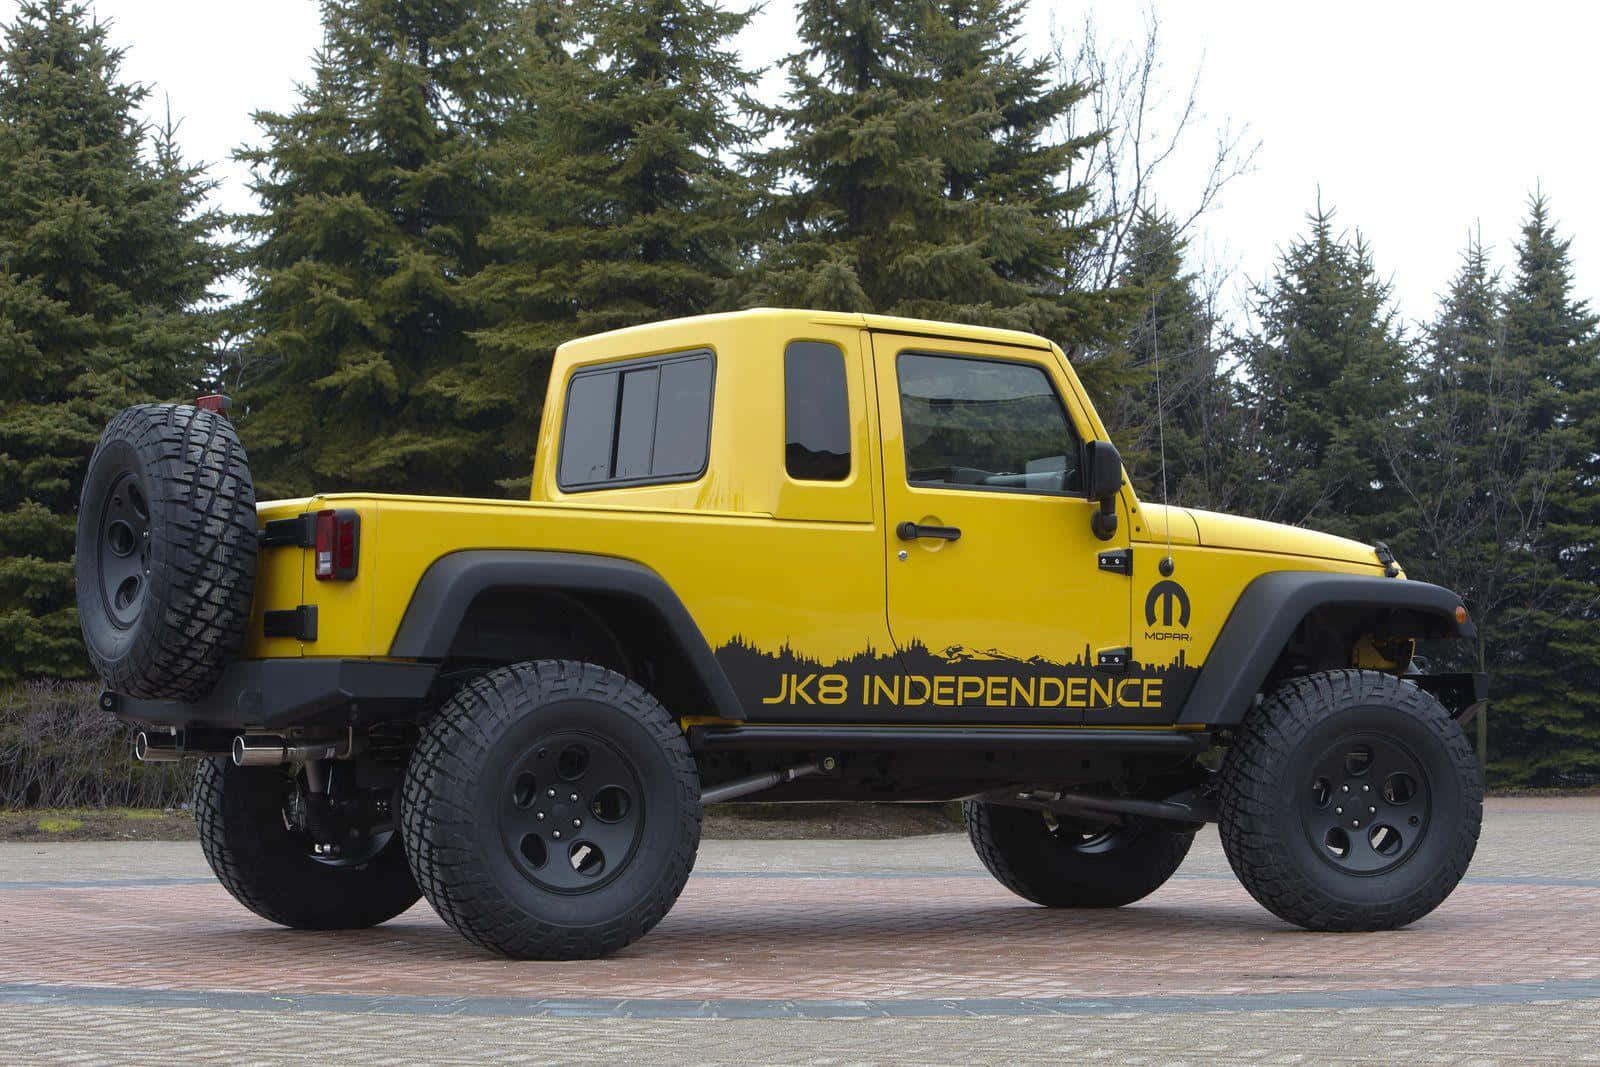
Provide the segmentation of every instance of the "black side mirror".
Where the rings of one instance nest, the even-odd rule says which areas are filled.
[[[1116,502],[1123,480],[1123,466],[1118,449],[1108,441],[1090,441],[1085,445],[1087,497],[1100,503],[1100,509],[1092,516],[1092,530],[1100,540],[1109,540],[1115,534],[1118,523]]]

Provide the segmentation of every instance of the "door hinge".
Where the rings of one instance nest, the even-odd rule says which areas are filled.
[[[1131,549],[1121,549],[1098,552],[1098,564],[1099,570],[1128,576],[1132,576],[1133,556]]]
[[[1131,658],[1131,648],[1127,647],[1098,650],[1096,658],[1096,669],[1117,672],[1125,672],[1128,668]]]
[[[289,637],[308,642],[316,641],[318,632],[317,607],[313,605],[301,605],[293,609],[279,610],[271,610],[263,612],[263,633],[265,637]]]
[[[258,531],[259,544],[260,548],[281,547],[292,547],[309,548],[315,546],[315,515],[310,512],[290,518],[270,520]]]

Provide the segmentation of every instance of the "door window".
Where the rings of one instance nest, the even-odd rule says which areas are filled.
[[[902,352],[897,361],[907,478],[915,486],[1037,493],[1082,493],[1081,448],[1060,400],[1044,370],[1038,365],[1000,360]]]

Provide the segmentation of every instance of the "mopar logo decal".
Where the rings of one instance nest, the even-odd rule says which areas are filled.
[[[1145,605],[1145,613],[1148,626],[1156,626],[1159,605],[1162,627],[1173,628],[1176,607],[1177,626],[1187,628],[1190,618],[1190,601],[1186,592],[1176,581],[1164,580],[1155,584],[1148,594]]]

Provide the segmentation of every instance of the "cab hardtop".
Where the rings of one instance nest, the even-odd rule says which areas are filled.
[[[557,347],[553,369],[553,381],[571,367],[598,360],[623,358],[671,351],[706,335],[705,331],[771,329],[791,338],[805,337],[807,326],[853,328],[956,341],[969,340],[1034,349],[1055,349],[1053,342],[1035,334],[1003,328],[864,313],[775,308],[752,308],[736,311],[679,318],[617,329],[570,340]]]

